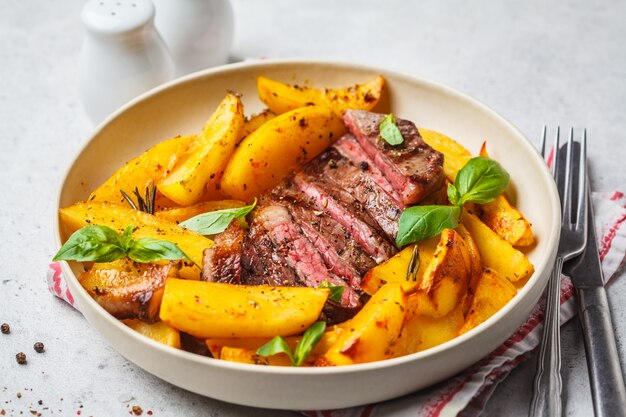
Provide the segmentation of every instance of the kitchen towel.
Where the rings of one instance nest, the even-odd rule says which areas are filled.
[[[540,343],[542,332],[543,306],[540,302],[523,325],[498,348],[482,360],[455,376],[434,386],[397,399],[371,405],[331,411],[303,411],[304,415],[312,417],[373,417],[394,415],[410,415],[420,417],[435,417],[452,416],[473,417],[479,415],[498,384],[521,362],[527,358]],[[594,205],[596,232],[604,276],[607,281],[619,270],[622,265],[626,251],[626,197],[622,192],[606,193],[593,192],[591,197]],[[74,302],[63,277],[59,263],[55,262],[50,264],[47,276],[48,287],[51,293],[73,306]],[[561,325],[571,319],[576,313],[573,284],[564,276],[561,283]]]

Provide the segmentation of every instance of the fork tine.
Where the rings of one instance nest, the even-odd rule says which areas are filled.
[[[546,135],[547,127],[544,123],[542,130],[541,141],[541,145],[540,152],[543,159],[545,160],[546,156]]]
[[[570,131],[567,143],[567,148],[565,172],[563,193],[562,197],[563,223],[567,224],[572,222],[572,199],[573,177],[573,172],[572,162],[574,146],[574,142],[573,138],[574,132],[573,126]]]
[[[558,171],[559,155],[560,141],[559,143],[560,131],[560,126],[557,126],[553,147],[552,154],[553,155],[551,167],[551,172],[558,186],[559,182],[558,181]]]
[[[587,218],[588,202],[587,193],[588,195],[587,174],[587,135],[586,130],[584,128],[580,146],[580,164],[579,179],[578,202],[576,217],[576,228],[579,229],[584,226],[586,232],[587,223],[586,222]]]

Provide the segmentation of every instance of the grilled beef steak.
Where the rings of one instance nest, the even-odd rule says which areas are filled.
[[[224,232],[216,237],[215,246],[204,251],[203,280],[257,285],[264,284],[279,286],[307,286],[316,287],[326,282],[344,287],[341,303],[328,302],[322,317],[332,323],[347,320],[361,307],[361,278],[369,269],[393,256],[398,250],[394,243],[402,210],[440,187],[443,182],[442,155],[425,144],[412,122],[398,119],[397,123],[405,142],[398,146],[391,146],[379,138],[378,126],[384,115],[361,111],[348,110],[343,117],[350,131],[327,150],[259,199],[257,206],[248,216],[249,230],[244,230],[235,222]]]

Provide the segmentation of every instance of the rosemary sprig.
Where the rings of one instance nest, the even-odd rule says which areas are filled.
[[[135,195],[137,202],[135,203],[131,197],[127,193],[122,190],[120,192],[124,198],[133,209],[142,211],[150,214],[154,214],[155,208],[156,186],[152,180],[146,188],[144,197],[140,193],[138,187],[133,190],[133,194]]]
[[[417,281],[417,274],[420,268],[421,263],[420,258],[418,245],[417,244],[413,247],[413,251],[406,273],[406,278],[405,276],[406,281],[413,281],[413,282]]]

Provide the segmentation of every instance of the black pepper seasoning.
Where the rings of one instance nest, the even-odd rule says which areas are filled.
[[[10,327],[8,323],[2,323],[4,324],[0,325],[0,330],[2,334],[9,334],[10,332]]]
[[[18,364],[23,365],[27,363],[26,355],[22,352],[20,352],[16,354],[16,360]]]
[[[337,167],[337,163],[334,159],[330,159],[328,162],[328,164],[329,168],[334,169],[338,168]]]
[[[36,342],[34,345],[34,350],[38,353],[43,353],[45,349],[44,344],[41,342]]]
[[[361,162],[359,166],[361,170],[365,171],[369,168],[369,164],[367,162],[363,161],[364,162]]]

